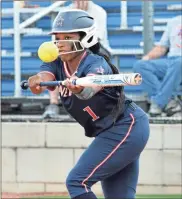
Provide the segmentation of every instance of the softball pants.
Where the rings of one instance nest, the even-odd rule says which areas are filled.
[[[68,176],[66,182],[67,188],[72,199],[96,199],[96,197],[91,190],[92,185],[99,181],[101,181],[103,192],[106,199],[131,199],[135,198],[136,188],[138,180],[139,168],[139,159],[140,155],[144,148],[147,142],[149,135],[149,123],[148,119],[146,115],[140,108],[136,106],[129,106],[126,110],[123,118],[116,123],[113,127],[106,131],[101,133],[97,136],[95,138],[89,147],[85,151],[80,158],[75,166],[71,171]]]

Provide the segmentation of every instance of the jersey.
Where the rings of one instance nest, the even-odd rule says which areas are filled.
[[[101,132],[109,128],[113,125],[115,119],[113,113],[117,108],[118,98],[120,97],[120,93],[121,87],[115,87],[105,88],[98,92],[91,98],[86,100],[80,99],[64,86],[60,86],[59,89],[60,97],[63,105],[66,110],[85,130],[85,135],[89,137],[93,137],[97,135]],[[78,77],[83,77],[91,75],[113,74],[112,69],[103,57],[92,53],[90,51],[86,51],[85,54],[80,63],[75,74]],[[53,62],[49,63],[43,63],[40,68],[42,71],[50,73],[54,76],[56,80],[64,80],[70,77],[69,71],[65,63],[62,62],[60,58],[59,58]]]

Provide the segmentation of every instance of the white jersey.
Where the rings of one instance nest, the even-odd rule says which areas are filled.
[[[182,22],[182,15],[175,17],[170,20],[167,25],[165,32],[164,32],[159,44],[159,45],[167,47],[169,50],[168,57],[177,56],[182,56]]]

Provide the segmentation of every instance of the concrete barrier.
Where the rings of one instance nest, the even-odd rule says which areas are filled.
[[[66,191],[65,180],[68,173],[74,165],[86,147],[91,143],[92,139],[85,137],[83,129],[76,123],[10,123],[6,122],[2,124],[2,191],[7,192],[55,192]],[[181,184],[182,180],[181,163],[182,156],[181,155],[182,143],[181,128],[180,124],[169,125],[151,124],[151,133],[149,141],[144,151],[141,156],[140,165],[140,172],[138,189],[138,193],[142,194],[144,193],[169,194],[181,193]],[[98,182],[94,187],[93,190],[100,194],[101,190]]]

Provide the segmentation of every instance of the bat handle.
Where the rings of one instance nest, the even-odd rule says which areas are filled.
[[[28,81],[27,80],[23,80],[20,85],[23,90],[27,90],[29,88]]]
[[[46,82],[40,82],[40,86],[42,87],[43,86],[50,86],[51,87],[63,85],[61,84],[64,82],[60,81],[48,81]]]
[[[42,87],[43,86],[51,86],[49,87],[59,86],[65,83],[62,81],[48,81],[46,82],[40,82],[40,86]],[[27,90],[29,87],[28,81],[27,80],[23,80],[20,85],[23,90]]]
[[[77,85],[76,80],[75,78],[73,81],[72,79],[72,83],[73,85]]]

